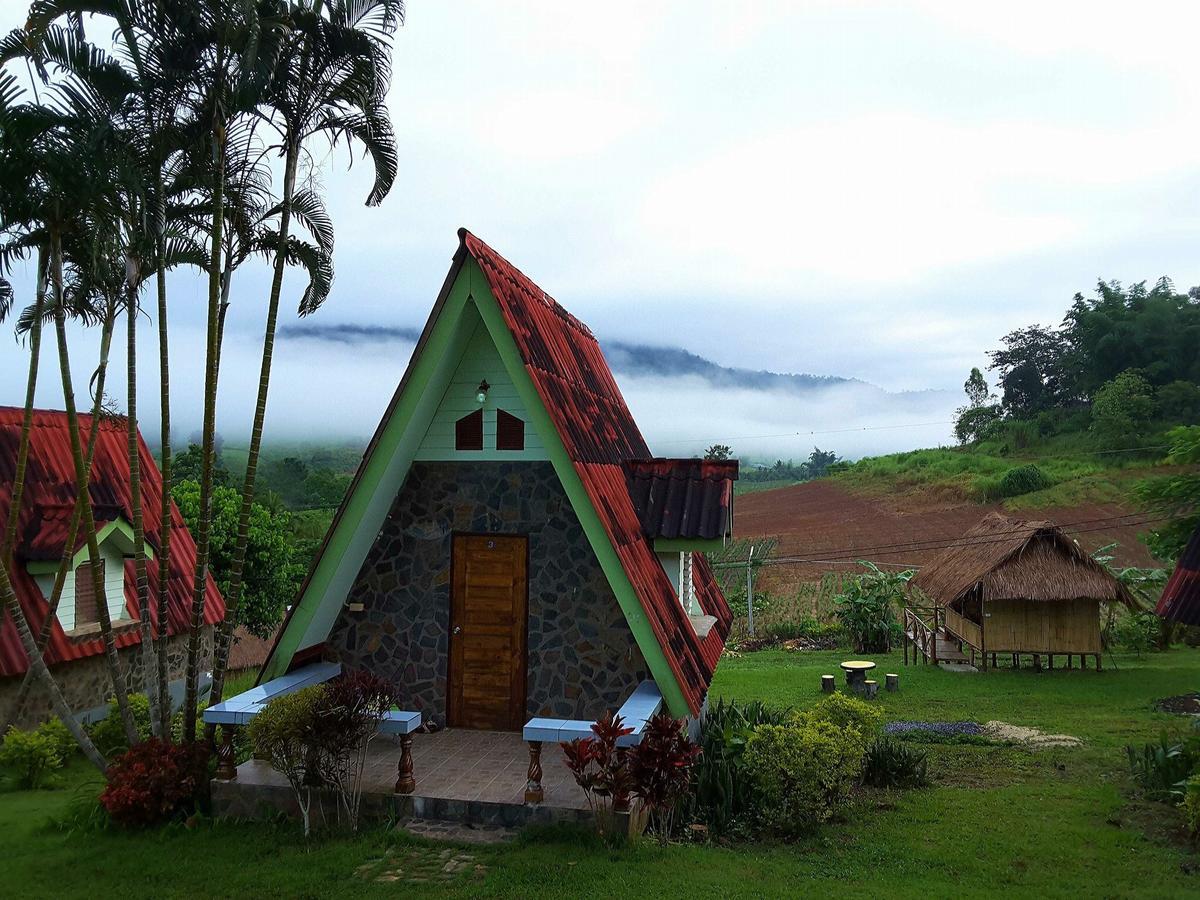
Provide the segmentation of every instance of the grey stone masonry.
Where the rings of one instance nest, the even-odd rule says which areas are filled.
[[[444,724],[446,711],[448,630],[451,583],[451,546],[454,533],[500,533],[529,537],[527,709],[529,716],[589,719],[618,708],[638,683],[648,677],[646,666],[622,612],[550,462],[414,462],[359,573],[329,637],[330,654],[349,668],[369,669],[394,682],[402,693],[402,707],[420,711],[426,719]]]

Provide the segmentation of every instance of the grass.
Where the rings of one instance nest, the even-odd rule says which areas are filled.
[[[530,832],[517,845],[468,850],[487,871],[420,886],[423,893],[480,896],[569,896],[742,897],[791,894],[850,897],[984,896],[1000,891],[1038,896],[1176,896],[1200,891],[1200,875],[1188,874],[1197,857],[1178,840],[1179,813],[1166,806],[1136,800],[1124,765],[1123,744],[1153,740],[1163,728],[1180,727],[1181,720],[1152,710],[1155,699],[1195,689],[1200,678],[1200,653],[1180,648],[1169,653],[1105,660],[1106,671],[950,673],[926,666],[903,667],[896,654],[877,658],[880,670],[901,672],[901,691],[878,699],[888,719],[998,719],[1083,737],[1082,749],[1032,752],[1016,747],[929,746],[933,788],[901,793],[862,791],[844,819],[799,845],[721,847],[698,845],[659,847],[650,841],[614,852],[577,830],[557,829]],[[436,861],[440,848],[386,829],[374,829],[358,837],[324,837],[305,843],[292,823],[201,823],[142,833],[60,830],[47,822],[97,790],[97,776],[78,761],[67,771],[65,790],[0,793],[0,835],[4,835],[4,896],[259,897],[366,896],[392,894],[405,885],[364,882],[354,870],[389,851]],[[844,653],[765,652],[724,659],[718,671],[712,695],[802,707],[817,700],[819,675],[835,670]]]
[[[1162,452],[1098,454],[1077,435],[1064,435],[1057,438],[1049,438],[1027,448],[1014,450],[990,442],[971,447],[925,449],[862,459],[841,469],[833,475],[843,486],[868,494],[908,493],[955,501],[984,502],[1002,499],[998,493],[1000,480],[1010,468],[1035,463],[1052,483],[1048,488],[1004,500],[1006,506],[1016,509],[1092,503],[1130,501],[1134,484],[1146,475],[1148,468],[1161,458]]]

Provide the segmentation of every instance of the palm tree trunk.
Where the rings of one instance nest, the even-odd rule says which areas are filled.
[[[52,237],[52,273],[55,296],[55,325],[69,436],[78,489],[84,498],[82,521],[87,539],[94,596],[102,600],[95,605],[105,650],[104,654],[119,712],[130,744],[138,743],[138,734],[129,704],[127,687],[122,672],[104,591],[103,574],[96,562],[101,559],[94,518],[88,491],[88,475],[85,468],[67,346],[63,300],[61,238],[56,233]],[[115,315],[114,303],[109,301],[102,328],[100,361],[96,377],[97,404],[102,398]]]
[[[48,693],[55,713],[73,736],[88,760],[103,773],[107,767],[107,763],[86,732],[73,715],[60,688],[45,663],[38,649],[12,585],[6,561],[0,561],[0,600],[11,618],[29,662],[29,670]]]
[[[221,299],[221,271],[225,161],[225,125],[219,121],[214,126],[215,147],[212,225],[209,280],[205,388],[199,518],[196,539],[196,563],[187,658],[183,740],[191,743],[196,737],[200,647],[209,562],[215,432],[215,414],[219,360],[219,319]]]
[[[154,661],[149,591],[148,564],[146,555],[142,495],[139,430],[137,414],[137,301],[140,260],[127,255],[126,313],[127,325],[127,425],[130,495],[134,548],[135,582],[141,634],[140,652],[143,680],[150,707],[152,732],[160,735],[159,695]]]
[[[168,680],[169,598],[171,578],[170,559],[173,507],[172,500],[169,355],[167,325],[167,296],[162,242],[160,229],[159,246],[159,258],[156,274],[158,302],[158,325],[160,392],[161,492],[158,573],[157,609],[156,621],[158,642],[156,646],[158,691],[160,697],[159,720],[160,736],[165,740],[171,740],[171,706]]]
[[[254,496],[257,465],[261,447],[282,284],[286,265],[285,252],[290,227],[291,206],[298,163],[298,147],[291,147],[288,152],[285,167],[278,250],[276,255],[267,315],[256,407],[250,439],[242,495],[237,538],[226,595],[226,616],[220,625],[215,643],[212,692],[210,696],[213,703],[221,702],[234,627],[237,623]]]
[[[46,256],[44,247],[39,247],[37,263],[37,284],[35,294],[35,313],[30,332],[30,359],[22,427],[12,490],[9,515],[3,536],[0,540],[0,560],[7,559],[15,547],[16,530],[18,526],[25,483],[25,475],[27,467],[37,380],[39,368],[42,321],[46,288],[45,274]]]

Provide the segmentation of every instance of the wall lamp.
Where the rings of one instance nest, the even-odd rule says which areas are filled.
[[[477,388],[476,399],[479,404],[483,404],[486,400],[489,389],[490,391],[490,386],[486,380],[482,380]]]

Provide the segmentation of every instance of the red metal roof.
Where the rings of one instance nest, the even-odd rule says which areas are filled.
[[[640,520],[643,532],[649,538],[719,539],[731,535],[733,483],[738,477],[738,461],[712,461],[701,459],[660,459],[626,460],[625,465],[627,486]]]
[[[37,410],[34,414],[29,457],[15,549],[18,564],[12,568],[14,588],[33,632],[39,632],[47,612],[47,602],[25,565],[30,562],[61,559],[76,491],[76,483],[65,412]],[[128,442],[124,418],[114,417],[100,422],[89,490],[98,524],[118,517],[133,521],[129,489]],[[168,629],[171,634],[187,631],[195,566],[195,545],[178,509],[173,507],[171,542],[171,583],[168,602]],[[0,407],[0,523],[8,521],[23,414],[20,408]],[[160,532],[161,476],[153,456],[139,435],[140,466],[142,475],[143,515],[147,542],[157,554]],[[47,663],[54,664],[99,654],[104,648],[98,635],[85,639],[69,638],[55,620],[46,654]],[[7,613],[0,622],[0,677],[26,672],[28,661]],[[225,609],[223,600],[210,574],[205,603],[205,622],[210,625],[223,619]],[[125,599],[129,618],[137,618],[137,599],[133,560],[128,559],[125,568]],[[140,642],[140,634],[137,628],[119,631],[115,639],[119,648]],[[158,565],[152,560],[149,569],[151,597],[156,597]],[[91,423],[90,416],[78,417],[85,446]],[[72,552],[84,544],[81,536]]]
[[[1164,590],[1155,611],[1157,615],[1169,621],[1190,625],[1200,625],[1200,527],[1198,527],[1189,542]]]
[[[704,611],[718,619],[705,638],[698,637],[652,547],[627,484],[625,463],[649,463],[654,459],[633,419],[593,333],[516,268],[464,228],[458,233],[465,247],[485,275],[529,373],[619,557],[692,712],[698,714],[723,648],[733,617],[707,563],[699,556],[692,572],[697,597]]]

